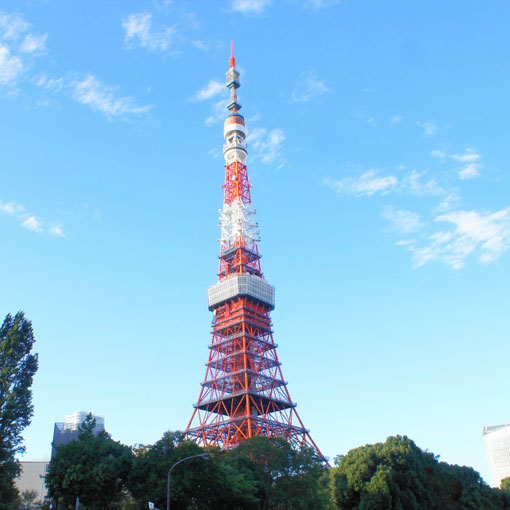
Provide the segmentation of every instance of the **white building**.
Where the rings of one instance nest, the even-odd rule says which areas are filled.
[[[70,415],[66,415],[65,420],[62,425],[64,430],[78,430],[79,426],[85,421],[89,412],[81,411],[76,411]],[[104,430],[104,416],[100,416],[93,414],[93,416],[96,421],[94,432],[97,433]]]
[[[51,459],[55,455],[57,447],[68,443],[71,441],[77,440],[79,436],[79,426],[85,421],[87,416],[90,413],[83,411],[77,411],[70,415],[66,415],[64,422],[59,422],[55,423],[52,445]],[[96,421],[94,429],[95,434],[105,430],[104,423],[104,416],[100,416],[93,414],[93,416]]]
[[[492,481],[494,487],[499,487],[502,479],[510,476],[510,424],[503,424],[505,425],[485,426],[483,430],[483,436],[491,473]]]

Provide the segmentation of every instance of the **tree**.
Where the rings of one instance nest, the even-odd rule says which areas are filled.
[[[14,485],[14,480],[21,470],[14,456],[24,450],[22,432],[29,425],[33,414],[32,395],[31,388],[34,375],[38,367],[38,359],[37,354],[30,354],[35,341],[31,322],[25,318],[24,313],[20,311],[14,317],[8,313],[0,329],[0,510],[7,509],[17,496],[17,491]]]
[[[331,499],[326,491],[327,487],[321,480],[327,469],[322,460],[316,456],[315,451],[307,447],[299,449],[295,448],[282,437],[269,437],[257,436],[240,443],[238,447],[229,453],[230,462],[236,461],[237,472],[245,473],[245,478],[255,483],[257,488],[258,508],[265,510],[303,510],[311,508],[315,510],[328,509]]]
[[[510,507],[510,496],[503,491],[491,489],[472,468],[439,462],[438,458],[431,453],[422,451],[414,442],[405,436],[388,437],[385,442],[352,449],[347,455],[337,458],[337,467],[331,471],[331,487],[337,508],[344,510],[473,510],[498,510]]]
[[[46,479],[49,497],[56,501],[59,508],[74,508],[77,496],[87,508],[92,508],[96,510],[107,510],[118,507],[125,497],[127,480],[131,469],[132,459],[132,453],[130,448],[115,441],[104,430],[94,435],[95,420],[90,413],[80,428],[79,439],[58,447],[57,451],[50,463]]]
[[[129,482],[129,490],[137,502],[139,510],[146,509],[148,500],[154,502],[156,507],[165,509],[167,494],[167,474],[172,465],[186,457],[206,452],[210,454],[210,459],[191,459],[180,465],[172,473],[171,496],[171,507],[176,510],[205,510],[213,508],[217,510],[300,510],[304,509],[327,510],[330,499],[327,483],[323,483],[321,477],[327,471],[311,449],[295,450],[285,439],[257,437],[241,442],[239,446],[231,451],[214,448],[202,448],[184,439],[183,433],[167,431],[155,445],[143,446],[136,450]]]
[[[510,477],[507,477],[503,479],[502,478],[500,486],[501,490],[510,491]]]
[[[187,457],[207,452],[194,443],[184,440],[184,435],[180,432],[167,431],[160,440],[153,445],[141,446],[135,450],[135,456],[129,482],[129,490],[137,502],[140,509],[146,509],[148,500],[154,502],[157,508],[166,508],[167,498],[167,479],[169,470],[176,462]],[[171,483],[171,505],[174,510],[181,510],[192,508],[197,510],[210,508],[223,509],[221,500],[229,491],[226,482],[225,473],[220,464],[221,452],[215,450],[210,452],[213,458],[205,460],[201,458],[191,459],[180,465],[172,472]]]
[[[20,500],[19,510],[33,510],[40,509],[42,505],[41,501],[38,501],[38,495],[37,491],[33,490],[26,490],[21,493]]]

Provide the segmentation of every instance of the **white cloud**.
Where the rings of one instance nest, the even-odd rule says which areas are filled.
[[[65,237],[64,233],[60,224],[53,224],[49,226],[48,231],[50,234],[59,237]]]
[[[169,50],[172,38],[175,32],[175,28],[165,26],[155,29],[152,26],[152,15],[149,13],[139,13],[137,14],[132,14],[122,19],[122,26],[124,29],[124,41],[128,47],[132,47],[139,46],[147,49],[151,51],[165,51]]]
[[[313,8],[318,9],[332,5],[336,4],[340,2],[340,0],[305,0],[305,6]]]
[[[38,51],[43,51],[46,46],[47,33],[40,36],[36,36],[30,33],[25,36],[25,37],[21,46],[21,51],[25,53],[32,53]]]
[[[471,163],[476,161],[480,159],[481,155],[470,148],[467,148],[464,154],[454,154],[450,157],[455,160],[464,163]]]
[[[205,41],[197,40],[193,40],[192,43],[193,46],[198,49],[205,52],[209,51],[209,46]]]
[[[231,5],[231,10],[244,13],[261,13],[264,9],[268,7],[272,4],[272,0],[232,0]]]
[[[108,86],[102,83],[92,75],[88,75],[87,77],[80,81],[74,83],[73,97],[79,102],[88,106],[94,110],[105,114],[108,118],[125,116],[131,114],[137,115],[147,113],[152,107],[152,105],[138,106],[133,97],[116,97],[116,88]]]
[[[395,189],[398,184],[398,179],[393,175],[379,176],[377,170],[371,170],[364,172],[359,178],[347,177],[343,179],[335,181],[331,179],[325,179],[324,182],[338,193],[351,194],[358,196],[371,196],[377,193],[385,194]]]
[[[280,162],[279,167],[283,166],[285,163],[281,158],[282,145],[286,138],[284,132],[280,129],[273,129],[269,132],[264,128],[259,127],[252,130],[248,135],[246,141],[253,150],[252,157],[255,158],[261,159],[263,163],[269,164],[279,160]]]
[[[480,176],[480,170],[483,166],[479,161],[482,156],[472,148],[467,148],[464,153],[448,155],[445,151],[439,150],[433,150],[431,154],[434,157],[439,158],[443,163],[448,158],[463,164],[464,165],[457,170],[457,175],[460,180],[465,180],[475,178]]]
[[[465,180],[475,178],[479,176],[480,175],[479,171],[480,165],[476,163],[470,163],[462,167],[458,172],[458,176],[461,180]]]
[[[443,161],[447,158],[447,153],[444,151],[436,149],[431,152],[431,156],[435,158],[437,158]]]
[[[205,125],[209,125],[221,122],[223,121],[226,115],[226,110],[227,102],[225,99],[221,99],[212,105],[212,111],[211,115],[206,118]]]
[[[423,128],[424,132],[424,136],[428,137],[434,135],[438,132],[439,129],[436,123],[432,121],[420,122],[422,121],[417,121],[417,125],[422,128]]]
[[[14,81],[21,72],[23,68],[22,60],[18,56],[11,55],[7,46],[0,46],[0,84],[5,85],[10,83]]]
[[[301,82],[296,89],[291,93],[291,102],[307,102],[313,99],[329,92],[331,90],[326,85],[324,80],[317,79],[313,73],[308,73],[302,76]]]
[[[39,36],[27,32],[31,25],[20,16],[16,14],[6,14],[0,10],[0,85],[12,85],[21,74],[29,65],[31,60],[29,54],[35,53],[39,50],[44,50],[47,34]]]
[[[35,232],[43,232],[60,237],[65,237],[61,224],[56,222],[51,223],[48,228],[46,228],[44,222],[34,215],[28,212],[24,206],[13,202],[5,202],[0,201],[0,211],[16,218],[23,227]]]
[[[0,12],[0,36],[4,39],[9,39],[14,40],[19,38],[21,34],[25,32],[31,26],[21,16],[14,14],[7,14],[1,11]]]
[[[19,213],[21,213],[24,209],[24,207],[18,204],[16,204],[12,202],[4,203],[0,201],[0,212],[3,212],[7,214],[12,215]]]
[[[390,223],[390,228],[402,234],[406,234],[418,231],[422,226],[419,215],[418,214],[407,210],[397,209],[392,206],[387,206],[382,213],[382,217]]]
[[[396,125],[401,123],[403,119],[402,115],[396,114],[390,118],[390,124],[392,125]]]
[[[61,91],[64,87],[68,87],[69,85],[63,77],[56,78],[52,78],[45,74],[39,76],[36,82],[36,86],[42,87],[51,92],[57,93]]]
[[[445,212],[451,210],[454,206],[460,202],[461,198],[457,191],[451,191],[445,196],[438,206],[434,208],[434,212],[438,213]]]
[[[28,216],[21,222],[22,226],[30,230],[37,232],[42,232],[43,230],[43,224],[39,219],[34,216]]]
[[[458,162],[465,163],[463,167],[458,170],[458,175],[459,179],[464,180],[475,178],[479,176],[480,172],[481,164],[477,162],[481,159],[481,154],[477,153],[471,148],[467,148],[463,154],[454,154],[450,157]]]
[[[421,179],[428,173],[425,171],[420,172],[415,169],[406,174],[402,180],[401,186],[401,190],[417,196],[437,196],[442,195],[446,192],[440,185],[437,179],[431,178],[425,180]]]
[[[484,212],[460,210],[437,216],[434,220],[434,224],[447,223],[453,225],[451,229],[438,231],[418,239],[402,241],[396,244],[404,246],[413,253],[416,268],[431,262],[438,261],[445,263],[454,269],[460,269],[465,266],[467,258],[471,255],[477,255],[478,261],[486,264],[494,261],[510,249],[510,207],[494,212]]]
[[[217,95],[226,90],[225,85],[217,80],[211,79],[207,86],[197,92],[194,98],[198,101],[202,101],[213,97]]]

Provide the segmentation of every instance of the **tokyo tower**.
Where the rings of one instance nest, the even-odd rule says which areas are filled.
[[[254,219],[255,211],[252,207],[247,167],[246,127],[237,99],[237,90],[241,86],[232,50],[226,84],[231,96],[224,125],[224,139],[225,176],[223,208],[220,212],[220,224],[221,232],[218,282],[207,289],[208,307],[213,313],[212,338],[204,381],[185,436],[203,446],[212,445],[227,449],[236,446],[241,441],[258,435],[267,437],[282,436],[298,447],[305,446],[313,448],[318,456],[323,457],[300,418],[292,401],[283,376],[274,341],[270,313],[275,304],[275,290],[262,276],[258,247],[259,235],[258,226]]]

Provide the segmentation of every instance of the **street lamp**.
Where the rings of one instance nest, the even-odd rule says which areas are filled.
[[[170,468],[168,472],[167,494],[167,510],[170,510],[170,489],[171,473],[174,468],[179,464],[190,459],[200,457],[206,459],[210,458],[210,454],[208,453],[201,453],[203,454],[198,454],[186,457],[173,464]]]

